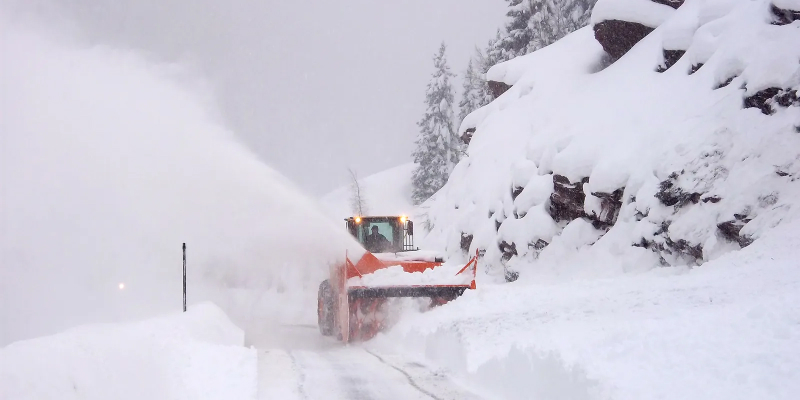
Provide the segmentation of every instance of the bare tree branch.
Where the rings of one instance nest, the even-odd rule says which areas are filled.
[[[356,215],[363,216],[368,212],[367,207],[364,191],[359,182],[357,174],[352,168],[347,168],[351,178],[351,211]]]

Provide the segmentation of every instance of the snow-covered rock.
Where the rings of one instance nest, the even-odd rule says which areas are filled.
[[[670,17],[675,9],[682,4],[684,0],[600,0],[593,9],[591,20],[596,38],[613,60],[619,59],[641,40]]]
[[[698,265],[749,244],[797,211],[800,188],[794,179],[800,171],[800,108],[796,93],[800,85],[800,27],[796,24],[772,25],[770,1],[697,0],[687,2],[678,8],[647,2],[666,11],[657,28],[622,58],[604,69],[603,51],[588,26],[539,51],[493,67],[486,76],[512,87],[496,100],[466,117],[459,130],[475,129],[466,157],[457,165],[445,187],[425,205],[432,224],[431,243],[443,243],[450,258],[480,250],[489,269],[500,272],[502,265],[525,272],[570,270],[570,265],[612,274],[664,265]],[[656,72],[668,47],[682,47],[686,52],[662,73]],[[594,265],[575,255],[575,250],[601,259],[613,253],[620,262]],[[586,221],[598,232],[594,239],[582,233],[587,225],[577,221]],[[574,224],[582,224],[568,240],[562,232]]]

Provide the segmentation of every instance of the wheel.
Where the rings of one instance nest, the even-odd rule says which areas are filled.
[[[334,303],[332,295],[332,291],[328,280],[324,280],[319,286],[318,295],[318,324],[321,334],[325,336],[331,336],[334,332]]]

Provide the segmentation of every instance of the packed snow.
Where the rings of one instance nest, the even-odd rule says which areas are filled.
[[[256,394],[256,350],[244,347],[244,332],[233,324],[221,309],[208,302],[191,307],[186,313],[177,313],[139,322],[79,326],[55,335],[19,341],[0,349],[0,398],[9,400],[78,399],[86,400],[97,399],[254,399]]]

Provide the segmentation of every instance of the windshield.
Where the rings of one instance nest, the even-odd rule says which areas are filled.
[[[393,247],[395,231],[394,225],[390,222],[386,221],[367,221],[359,226],[357,237],[360,243],[370,252],[385,252],[394,251]]]

